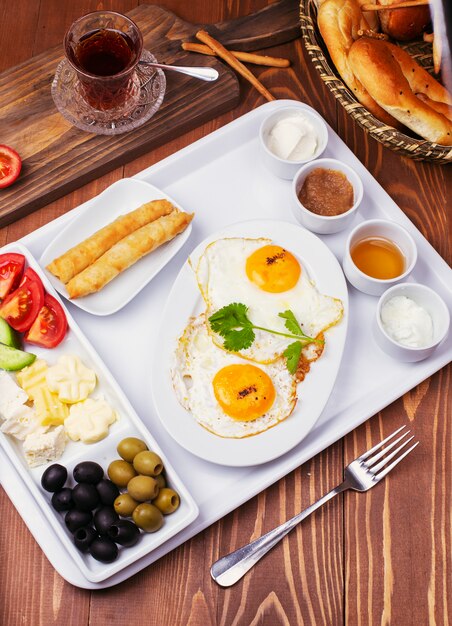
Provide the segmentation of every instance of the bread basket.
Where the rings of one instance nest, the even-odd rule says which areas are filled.
[[[418,138],[412,137],[386,125],[378,120],[363,106],[357,101],[348,88],[337,74],[317,26],[317,8],[314,0],[300,0],[300,17],[302,36],[305,47],[321,78],[349,115],[367,132],[375,139],[392,150],[411,159],[429,161],[439,164],[452,164],[452,148],[448,146],[443,146]],[[404,45],[405,50],[420,64],[429,72],[433,68],[431,44],[421,41],[415,41]]]

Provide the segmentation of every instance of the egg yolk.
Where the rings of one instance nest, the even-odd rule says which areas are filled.
[[[266,292],[278,293],[290,290],[297,284],[301,273],[301,268],[299,262],[291,253],[279,246],[273,245],[267,245],[258,249],[246,259],[246,273],[250,281]]]
[[[225,367],[218,371],[213,380],[213,387],[215,396],[219,404],[225,413],[234,419],[240,421],[251,421],[265,414],[272,407],[275,397],[275,389],[269,376],[262,369],[250,364],[234,364]]]

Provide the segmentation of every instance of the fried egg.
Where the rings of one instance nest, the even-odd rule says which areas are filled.
[[[300,262],[293,253],[267,239],[228,238],[215,241],[208,246],[200,257],[196,270],[196,276],[199,287],[206,304],[206,318],[228,304],[239,302],[248,306],[248,317],[254,325],[283,333],[289,332],[279,314],[290,309],[306,335],[313,338],[339,322],[343,314],[342,302],[338,299],[322,294],[318,291]],[[260,363],[270,363],[281,357],[287,347],[295,339],[269,333],[256,328],[254,342],[250,347],[239,352],[242,357]],[[214,343],[221,348],[225,339],[211,331]]]
[[[235,354],[224,351],[215,345],[207,329],[205,315],[201,314],[196,318],[191,320],[178,342],[171,371],[174,390],[181,405],[192,414],[199,424],[216,435],[227,438],[244,438],[265,431],[288,417],[296,404],[296,381],[286,368],[283,358],[271,364],[257,366]]]

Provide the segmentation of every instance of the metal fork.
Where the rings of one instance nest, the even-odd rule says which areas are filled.
[[[419,442],[414,443],[411,447],[398,456],[401,451],[414,437],[405,438],[411,432],[407,430],[383,449],[384,445],[402,431],[406,426],[402,426],[382,441],[350,463],[344,470],[344,481],[306,509],[292,518],[259,538],[216,561],[211,568],[211,576],[221,587],[229,587],[240,579],[268,552],[298,524],[329,500],[338,494],[349,489],[361,492],[365,492],[374,486],[388,474],[395,466],[417,446]],[[402,441],[400,446],[388,454],[395,446]],[[394,458],[396,459],[387,465]]]

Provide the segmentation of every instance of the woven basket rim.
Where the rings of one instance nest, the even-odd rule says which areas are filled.
[[[304,46],[322,80],[351,117],[367,132],[375,139],[387,147],[403,155],[416,160],[424,160],[442,164],[452,163],[452,147],[433,143],[423,139],[415,139],[380,121],[362,105],[358,102],[352,93],[339,76],[325,54],[322,46],[326,47],[316,29],[316,8],[314,0],[300,0],[300,22]]]

